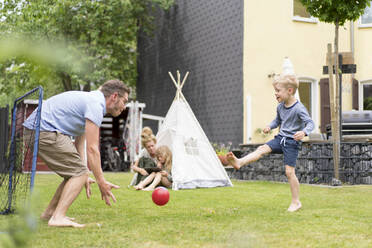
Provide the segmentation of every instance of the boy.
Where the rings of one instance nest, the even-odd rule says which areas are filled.
[[[295,98],[295,94],[298,87],[298,79],[293,75],[283,75],[275,79],[273,83],[275,91],[275,96],[279,104],[277,107],[277,117],[262,131],[265,133],[280,126],[279,134],[274,139],[263,145],[258,147],[255,151],[238,160],[231,152],[227,154],[227,158],[230,164],[237,170],[244,166],[261,158],[262,156],[271,152],[276,153],[283,153],[284,155],[285,172],[290,186],[292,196],[292,200],[288,210],[290,212],[294,212],[298,210],[302,207],[299,197],[299,182],[295,174],[296,159],[297,159],[299,147],[299,141],[302,139],[312,131],[314,127],[314,123],[311,119],[304,105]]]

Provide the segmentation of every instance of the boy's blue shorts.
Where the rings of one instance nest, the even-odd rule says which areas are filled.
[[[287,165],[294,167],[296,166],[296,162],[300,145],[300,142],[297,141],[292,138],[286,137],[280,136],[282,135],[277,135],[273,139],[266,143],[272,150],[272,153],[275,153],[284,154],[284,164]]]

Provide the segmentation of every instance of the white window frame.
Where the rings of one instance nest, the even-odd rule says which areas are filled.
[[[363,80],[359,82],[359,88],[358,86],[359,91],[358,94],[358,98],[359,110],[364,110],[363,105],[363,85],[372,85],[372,79],[366,79],[368,80]]]
[[[360,16],[358,23],[358,27],[363,28],[368,28],[372,27],[372,22],[367,24],[363,24],[362,21],[362,16]],[[371,4],[370,8],[372,9],[372,2],[371,0]]]
[[[252,143],[252,99],[251,95],[248,94],[246,97],[246,142],[247,144]]]
[[[311,16],[310,18],[298,16],[294,16],[294,0],[292,0],[292,20],[295,21],[311,23],[317,23],[319,22],[318,18],[314,17]]]
[[[318,127],[319,127],[319,116],[318,118],[319,112],[319,106],[320,106],[318,102],[319,96],[318,91],[319,93],[318,80],[312,77],[304,76],[299,76],[298,79],[299,82],[310,83],[311,87],[311,117],[314,122],[315,126],[315,132]]]

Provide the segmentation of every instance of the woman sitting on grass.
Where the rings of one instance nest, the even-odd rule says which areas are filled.
[[[161,169],[161,171],[157,172],[153,172],[135,187],[138,190],[143,190],[150,191],[154,190],[156,186],[160,185],[169,188],[172,186],[172,178],[171,174],[172,162],[172,153],[168,147],[164,145],[157,148],[155,154],[156,158],[158,162],[157,167]],[[143,187],[148,186],[145,188]]]

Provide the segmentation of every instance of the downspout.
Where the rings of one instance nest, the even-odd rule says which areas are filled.
[[[352,58],[353,58],[355,64],[355,60],[354,56],[355,52],[354,45],[354,21],[350,21],[350,50],[352,54]],[[352,80],[354,80],[355,75],[356,74],[352,73]]]
[[[354,65],[355,64],[356,64],[355,54],[355,50],[354,31],[354,21],[350,21],[350,49],[352,56]],[[355,79],[355,75],[353,72],[351,75],[351,79],[352,97],[352,109],[354,109],[354,103],[353,105],[354,100],[354,96],[353,92],[354,86],[353,84]],[[358,98],[357,111],[362,106],[362,102],[360,100],[361,91],[359,83],[358,82],[358,86],[357,93]]]

